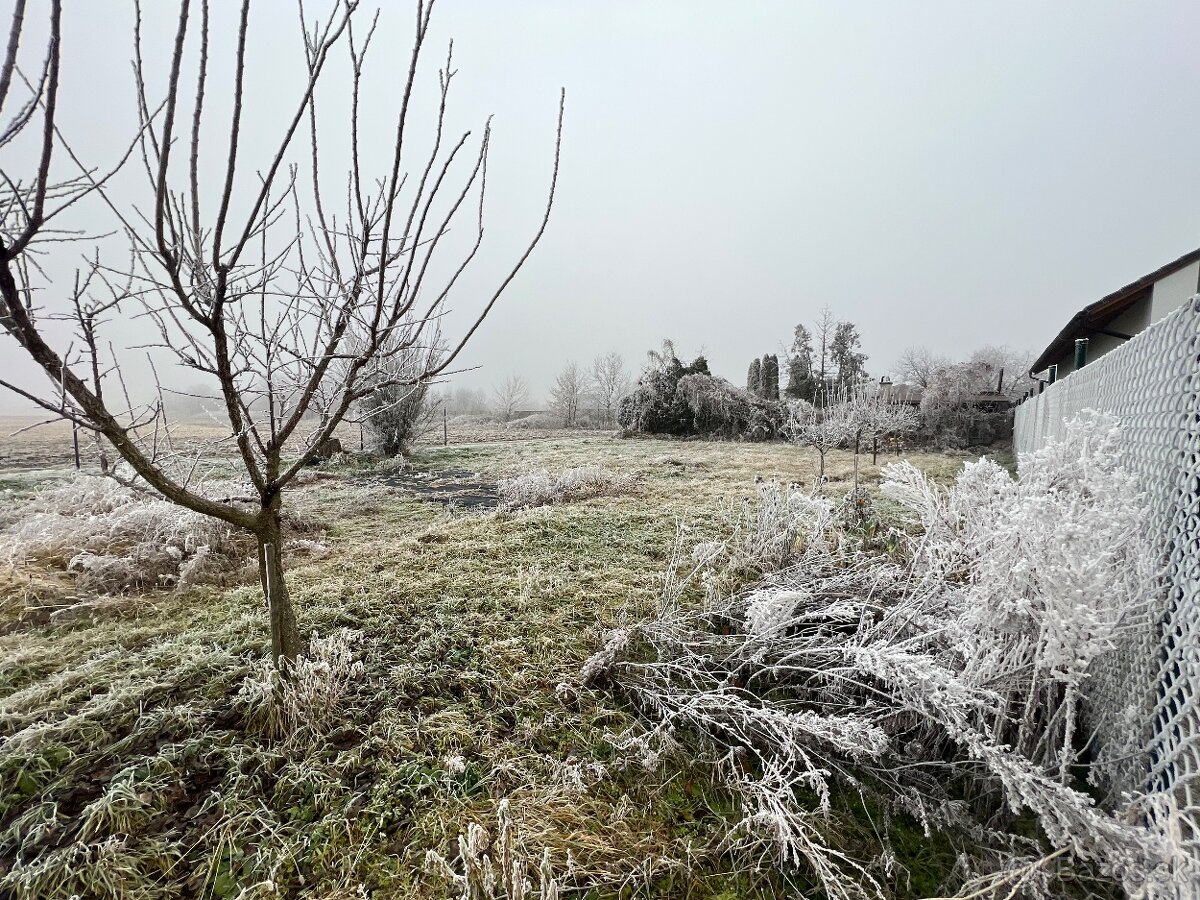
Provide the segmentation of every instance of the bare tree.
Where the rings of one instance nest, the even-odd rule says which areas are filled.
[[[855,453],[859,451],[860,438],[866,437],[871,441],[872,464],[876,464],[880,438],[895,437],[915,431],[919,427],[920,419],[916,409],[906,404],[890,402],[877,394],[870,395],[860,392],[850,402],[850,415],[855,429]]]
[[[629,393],[631,386],[631,379],[625,368],[622,356],[618,352],[613,351],[595,358],[592,363],[590,373],[590,387],[597,416],[605,428],[615,425],[618,405],[622,397]]]
[[[814,395],[814,401],[819,405],[827,405],[829,401],[833,348],[833,343],[838,324],[829,307],[825,306],[821,310],[815,325],[813,337],[816,344],[816,356],[818,385]]]
[[[1036,353],[1024,350],[1016,350],[1004,345],[987,345],[973,352],[968,362],[979,367],[983,379],[990,374],[990,384],[985,384],[984,389],[1001,393],[1013,400],[1019,400],[1025,391],[1035,387],[1036,383],[1029,370],[1036,358]]]
[[[896,376],[901,382],[917,386],[923,390],[928,388],[936,371],[950,363],[949,359],[934,353],[925,347],[909,347],[904,350],[896,364]]]
[[[528,402],[529,394],[528,384],[522,376],[514,373],[510,375],[499,385],[493,389],[493,397],[495,412],[506,422],[511,420],[516,412]]]
[[[564,427],[573,427],[576,423],[585,390],[585,376],[576,362],[569,362],[556,377],[550,391],[550,409],[562,416]]]
[[[485,415],[489,410],[489,405],[486,393],[481,389],[472,389],[459,386],[441,395],[439,400],[451,415]]]
[[[61,0],[38,6],[48,17],[49,35],[39,73],[26,82],[17,63],[26,4],[17,0],[0,78],[0,149],[23,131],[38,148],[31,172],[11,171],[12,156],[0,164],[0,325],[50,381],[46,392],[0,383],[48,411],[98,434],[129,467],[132,478],[177,504],[251,532],[258,542],[260,579],[269,611],[272,652],[275,663],[295,657],[302,645],[281,562],[283,491],[365,395],[400,381],[422,384],[451,366],[538,243],[549,219],[557,176],[563,106],[560,98],[554,164],[544,213],[524,251],[428,370],[399,378],[389,373],[388,359],[413,348],[431,347],[448,298],[481,245],[490,129],[454,137],[445,132],[447,100],[454,73],[449,52],[441,70],[428,150],[413,159],[411,103],[434,2],[416,0],[415,33],[395,103],[395,136],[384,171],[367,171],[359,151],[360,96],[366,57],[380,20],[362,21],[357,3],[337,3],[327,17],[313,20],[300,6],[304,61],[282,131],[257,162],[239,140],[246,109],[245,62],[251,54],[250,1],[240,4],[228,124],[214,150],[203,136],[210,60],[209,0],[181,0],[162,97],[153,97],[143,62],[140,8],[132,46],[139,128],[124,157],[105,172],[80,159],[56,119],[62,53]],[[136,317],[153,324],[159,338],[145,349],[155,369],[164,358],[215,387],[229,427],[224,445],[235,450],[247,485],[245,496],[211,496],[198,484],[197,462],[176,449],[161,392],[148,403],[133,403],[120,372],[128,357],[118,358],[101,336]],[[46,280],[35,254],[53,251],[65,237],[84,240],[66,219],[85,197],[109,212],[127,249],[124,269],[102,261],[100,236],[69,292]],[[319,135],[327,132],[317,99],[333,54],[347,55],[347,82],[336,131],[349,137],[349,164],[334,193],[322,181]],[[120,202],[108,182],[129,159],[145,179],[141,202]],[[453,260],[444,241],[453,221],[465,224],[473,235]],[[71,323],[75,336],[65,348],[55,348],[46,325],[58,319]],[[200,177],[202,156],[209,151],[223,159],[222,173],[211,186]],[[430,271],[448,273],[435,284]]]

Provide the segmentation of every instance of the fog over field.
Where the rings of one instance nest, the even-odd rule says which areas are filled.
[[[1191,38],[1200,26],[1200,7],[1192,3],[955,3],[679,2],[578,4],[455,0],[435,15],[416,108],[427,122],[444,46],[454,37],[456,77],[451,106],[452,129],[476,126],[495,113],[487,233],[477,278],[466,277],[448,322],[462,322],[537,225],[549,173],[558,87],[568,91],[559,197],[548,234],[460,361],[470,369],[454,383],[486,388],[516,370],[528,378],[536,404],[563,363],[616,349],[635,370],[646,350],[668,336],[689,356],[703,349],[716,372],[740,383],[749,358],[787,343],[792,326],[825,305],[859,326],[871,373],[881,374],[905,346],[920,344],[957,359],[983,343],[1040,349],[1077,308],[1195,246],[1200,213],[1184,200],[1200,191],[1192,150],[1200,137],[1199,64]],[[111,165],[134,134],[130,4],[75,3],[67,16],[60,128],[91,165]],[[246,167],[259,166],[300,84],[299,32],[293,2],[256,3],[251,17],[247,112],[240,134]],[[227,120],[235,6],[215,3],[207,120],[217,132]],[[147,3],[143,14],[148,69],[161,78],[170,46],[174,4]],[[401,80],[405,49],[380,46],[368,66],[374,99]],[[46,304],[68,287],[79,247],[54,247]],[[386,154],[394,124],[390,112],[364,121],[364,153]],[[411,11],[387,4],[380,38],[394,43],[409,34]],[[0,351],[0,376],[39,384],[5,344]],[[82,218],[100,232],[113,227],[105,209],[93,203]],[[324,149],[333,173],[344,150],[330,128]],[[37,48],[45,22],[31,15],[26,44]],[[113,192],[142,190],[135,167]],[[204,173],[219,177],[223,160],[211,153]],[[4,395],[0,411],[23,411],[22,401]],[[322,97],[327,114],[344,99],[332,91]],[[106,249],[117,263],[127,252],[116,242]]]

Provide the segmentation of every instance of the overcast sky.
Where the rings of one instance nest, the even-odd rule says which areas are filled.
[[[549,175],[558,88],[568,89],[559,197],[546,237],[470,347],[463,364],[482,367],[460,382],[481,387],[516,371],[540,392],[564,363],[616,349],[636,371],[647,349],[669,336],[688,358],[703,349],[715,372],[741,384],[750,358],[783,347],[796,321],[811,322],[823,305],[859,325],[872,374],[885,373],[908,344],[960,357],[986,343],[1040,350],[1078,308],[1200,244],[1200,53],[1200,5],[1191,0],[1145,2],[767,2],[496,0],[439,0],[422,76],[427,99],[448,38],[455,39],[454,124],[468,127],[495,113],[488,221],[489,256],[456,305],[451,331],[535,228]],[[120,0],[66,0],[62,127],[75,144],[109,160],[131,133],[130,5]],[[265,0],[254,7],[247,78],[252,87],[243,145],[260,156],[299,85],[294,2]],[[411,34],[411,7],[399,0],[384,5],[364,141],[388,153],[401,63]],[[152,0],[146,26],[149,42],[170,42],[170,2]],[[215,46],[209,91],[218,96],[230,83],[230,47]],[[21,373],[8,340],[0,345],[0,373]],[[225,29],[232,3],[217,0],[214,28]],[[323,109],[343,102],[345,94],[327,85]],[[0,157],[4,171],[22,164],[19,156]]]

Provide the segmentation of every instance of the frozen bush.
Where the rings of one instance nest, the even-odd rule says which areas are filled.
[[[617,419],[625,434],[665,434],[681,436],[699,435],[729,439],[769,440],[778,436],[785,410],[781,403],[766,400],[723,379],[713,377],[703,356],[686,366],[676,357],[673,345],[668,341],[661,352],[651,353],[649,362],[635,389],[621,400]]]
[[[415,442],[440,424],[440,411],[429,402],[429,384],[400,384],[380,387],[359,401],[359,410],[368,447],[386,457],[406,454]]]
[[[633,479],[627,476],[620,476],[598,466],[585,466],[567,469],[557,474],[544,470],[533,470],[498,482],[498,492],[502,506],[509,509],[526,508],[581,500],[601,496],[610,496],[626,492],[632,487]]]
[[[925,826],[973,836],[971,852],[994,866],[998,885],[1039,868],[1028,860],[1070,858],[1088,879],[1103,875],[1136,897],[1190,884],[1195,872],[1159,827],[1154,797],[1121,797],[1107,810],[1073,785],[1085,742],[1075,733],[1093,698],[1106,708],[1105,674],[1126,637],[1144,630],[1147,599],[1156,591],[1155,552],[1147,534],[1143,499],[1122,460],[1120,432],[1113,420],[1089,414],[1069,426],[1066,439],[1024,458],[1018,479],[988,461],[968,465],[949,488],[938,485],[909,465],[888,467],[885,492],[909,511],[914,531],[899,556],[865,553],[858,542],[838,538],[828,502],[793,506],[769,490],[737,520],[726,541],[697,544],[689,577],[704,580],[707,600],[696,609],[666,602],[657,618],[624,632],[584,668],[594,682],[599,671],[650,720],[613,740],[652,770],[674,754],[709,763],[717,779],[742,799],[740,817],[731,825],[730,840],[756,856],[772,850],[782,862],[806,865],[830,897],[882,897],[867,861],[855,861],[824,840],[822,825],[834,781],[860,791],[865,784]],[[1036,815],[1046,842],[1018,843],[996,828],[1025,809]],[[1089,763],[1093,780],[1103,782],[1119,767],[1139,764],[1133,740],[1123,753],[1107,749]],[[755,561],[766,577],[749,592],[727,575],[734,556]],[[678,546],[672,564],[690,556]]]
[[[514,419],[506,423],[506,427],[510,429],[524,429],[547,430],[557,429],[563,426],[562,417],[551,413],[534,413],[529,415]]]
[[[175,505],[151,493],[131,489],[109,478],[81,475],[40,492],[27,506],[25,516],[1,533],[0,546],[7,560],[16,564],[32,564],[74,572],[79,586],[88,591],[116,592],[174,585],[181,580],[193,583],[202,569],[210,574],[227,569],[253,551],[248,538],[233,532],[227,524]],[[212,485],[211,490],[229,489],[228,485]]]

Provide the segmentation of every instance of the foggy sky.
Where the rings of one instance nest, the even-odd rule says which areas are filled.
[[[461,360],[479,368],[455,382],[477,388],[520,372],[540,395],[562,364],[616,349],[636,372],[647,350],[670,336],[685,357],[704,351],[714,371],[740,384],[752,356],[781,351],[796,321],[811,322],[823,305],[859,325],[871,374],[885,373],[908,344],[963,358],[983,343],[1040,350],[1078,308],[1200,244],[1200,54],[1200,5],[1193,2],[858,2],[563,2],[559,0],[439,0],[422,73],[424,121],[447,39],[455,39],[454,124],[466,127],[495,113],[486,256],[449,322],[461,322],[535,229],[549,178],[558,88],[568,89],[559,197],[545,238]],[[79,144],[110,160],[132,133],[129,4],[67,0],[60,126]],[[242,139],[248,153],[264,152],[278,112],[299,95],[298,34],[291,0],[258,3],[250,28],[250,112]],[[382,155],[390,150],[395,91],[411,31],[411,7],[386,2],[364,140]],[[154,2],[145,27],[152,41],[170,43],[170,4]],[[214,52],[209,91],[218,96],[231,82],[228,47]],[[7,337],[0,342],[0,374],[25,374]],[[224,27],[231,4],[217,1],[214,27]],[[335,90],[321,95],[325,112],[345,98]],[[0,410],[20,406],[3,396]]]

